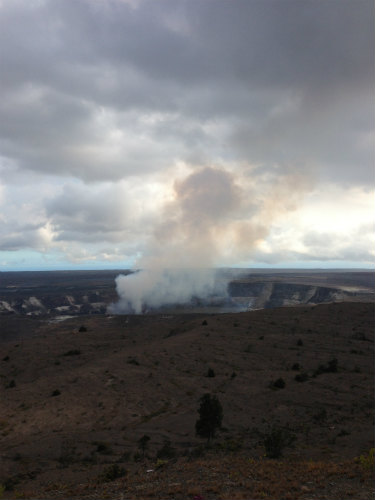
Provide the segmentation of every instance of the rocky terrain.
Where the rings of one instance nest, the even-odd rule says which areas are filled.
[[[189,304],[175,304],[164,308],[164,312],[234,312],[264,308],[347,301],[374,301],[374,273],[369,271],[301,271],[285,271],[275,270],[266,272],[243,270],[227,270],[222,272],[221,279],[227,282],[227,294],[223,296],[213,296],[204,300],[193,297]],[[110,304],[117,301],[115,279],[120,271],[67,271],[53,272],[44,272],[0,273],[0,315],[20,314],[30,316],[44,316],[59,317],[92,314],[104,314]],[[129,271],[120,272],[126,275]]]
[[[343,302],[318,305],[267,309],[233,314],[159,314],[123,316],[93,315],[71,318],[59,323],[49,323],[45,318],[13,314],[1,316],[0,371],[0,483],[4,498],[192,498],[217,499],[254,498],[323,499],[372,499],[371,467],[373,463],[373,375],[374,307],[373,303]],[[209,447],[195,432],[200,397],[206,393],[216,395],[223,407],[223,425]],[[279,440],[281,456],[269,459],[269,438]],[[144,448],[139,444],[144,436],[149,437]]]

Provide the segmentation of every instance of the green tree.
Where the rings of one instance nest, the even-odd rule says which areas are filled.
[[[195,426],[196,434],[202,437],[207,438],[207,444],[209,444],[211,439],[215,437],[215,431],[221,427],[223,416],[223,412],[221,404],[216,396],[212,396],[208,393],[203,395],[200,399],[200,406],[198,410],[199,418],[196,422]]]
[[[150,440],[150,437],[147,435],[143,435],[138,441],[138,447],[141,449],[143,458],[144,458],[146,449]]]

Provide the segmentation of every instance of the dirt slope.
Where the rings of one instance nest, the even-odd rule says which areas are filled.
[[[357,498],[371,498],[365,471],[353,460],[373,447],[373,360],[374,304],[344,303],[315,306],[255,311],[241,314],[205,315],[96,316],[75,318],[59,324],[40,323],[33,337],[4,342],[0,346],[0,446],[1,460],[0,481],[6,488],[6,497],[25,494],[41,498],[57,496],[118,494],[128,491],[131,498],[144,498],[145,491],[136,487],[145,482],[146,469],[153,469],[149,494],[165,499],[162,484],[192,481],[190,497],[204,490],[204,498],[234,498],[235,492],[244,492],[242,498],[262,498],[277,498],[274,487],[268,490],[261,487],[266,477],[273,477],[268,463],[290,472],[294,482],[285,498],[311,498],[308,480],[312,465],[322,462],[330,465],[316,467],[327,498],[342,498],[333,486],[327,490],[328,471],[337,476],[333,483],[348,482],[348,470],[353,474],[349,488]],[[223,427],[209,452],[202,450],[203,441],[194,435],[199,398],[206,392],[217,395],[224,410]],[[283,450],[283,462],[266,460],[262,436],[273,425],[287,427],[295,439],[292,446]],[[241,470],[242,486],[220,489],[231,463],[238,463],[232,471]],[[126,478],[103,485],[103,473],[114,464],[129,471]],[[167,439],[176,453],[174,459],[156,469],[157,454]],[[138,441],[145,434],[151,437],[145,457],[137,463]],[[198,470],[217,470],[216,487],[210,492],[207,485],[212,483]],[[171,493],[173,498],[187,498],[181,485]],[[272,384],[282,378],[286,386],[279,388]],[[10,318],[1,326],[13,331]],[[253,462],[254,478],[246,472]],[[209,367],[215,372],[215,377],[206,377]],[[297,464],[305,463],[299,474]],[[174,479],[159,479],[170,474]]]

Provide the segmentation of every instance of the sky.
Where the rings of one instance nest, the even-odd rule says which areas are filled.
[[[374,206],[374,5],[372,0],[0,0],[0,270],[198,267],[240,267],[373,268],[375,255]]]

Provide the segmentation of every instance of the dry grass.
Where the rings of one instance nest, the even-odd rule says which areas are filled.
[[[308,461],[298,462],[262,459],[254,460],[241,456],[211,457],[194,461],[180,459],[160,469],[150,470],[146,464],[141,464],[125,477],[108,484],[103,484],[98,481],[71,487],[61,484],[52,484],[43,490],[30,488],[18,491],[15,495],[19,498],[62,498],[73,497],[86,498],[141,499],[146,498],[159,499],[172,498],[177,500],[196,497],[206,499],[230,500],[241,499],[276,499],[293,500],[315,498],[330,500],[343,500],[347,499],[366,500],[372,498],[371,470],[366,469],[357,461],[348,461],[337,463],[319,461]]]

